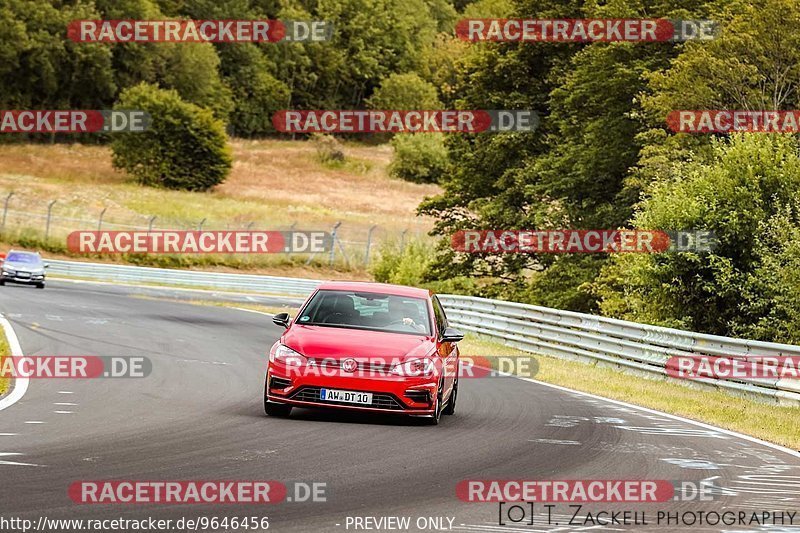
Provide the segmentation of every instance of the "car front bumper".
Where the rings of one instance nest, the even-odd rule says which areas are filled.
[[[410,377],[388,376],[367,377],[361,376],[341,376],[301,375],[295,370],[290,372],[284,367],[270,363],[267,372],[266,399],[271,402],[288,404],[301,407],[328,408],[413,415],[433,415],[434,403],[438,388],[438,377]],[[320,399],[320,388],[372,393],[372,404],[361,404],[325,401]]]
[[[26,275],[20,272],[11,273],[9,272],[1,272],[0,277],[4,282],[26,284],[40,284],[45,282],[46,275],[42,274],[30,274]]]

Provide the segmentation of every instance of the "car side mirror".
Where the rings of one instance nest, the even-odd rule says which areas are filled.
[[[449,327],[446,328],[442,337],[442,342],[452,342],[456,343],[464,339],[464,334],[458,330],[454,328]]]
[[[285,312],[277,314],[273,317],[273,323],[277,325],[282,326],[285,328],[288,328],[291,320],[291,318],[289,314]]]
[[[45,264],[44,263],[43,268],[48,269],[50,265],[49,264]]]

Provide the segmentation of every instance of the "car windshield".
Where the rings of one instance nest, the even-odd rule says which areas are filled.
[[[298,324],[337,327],[344,327],[406,334],[431,335],[427,299],[367,292],[320,290],[310,301],[297,319]]]
[[[35,265],[41,263],[40,257],[35,254],[15,252],[9,254],[6,258],[6,262],[10,262],[17,263]]]

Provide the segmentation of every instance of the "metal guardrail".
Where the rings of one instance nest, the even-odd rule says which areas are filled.
[[[499,339],[506,344],[527,351],[563,358],[600,362],[624,369],[666,376],[666,362],[671,357],[723,356],[728,357],[747,356],[800,356],[800,346],[789,345],[709,335],[524,304],[464,296],[438,295],[447,312],[449,321],[457,327]],[[701,378],[690,380],[695,383],[768,397],[780,403],[795,405],[800,404],[800,379],[711,379]]]
[[[53,260],[44,261],[49,265],[48,274],[67,277],[113,282],[134,283],[152,283],[176,286],[196,287],[244,292],[255,292],[291,296],[305,296],[312,292],[320,283],[318,280],[226,273],[181,270],[121,265]]]
[[[439,295],[452,324],[459,328],[488,336],[525,351],[567,359],[587,360],[611,365],[625,370],[667,376],[665,365],[670,356],[800,356],[800,346],[771,343],[709,335],[518,303],[455,295]],[[150,283],[291,296],[308,296],[321,282],[317,280],[225,273],[179,270],[109,264],[48,260],[50,274],[76,278],[129,283]],[[736,380],[696,379],[692,382],[748,394],[764,396],[781,403],[800,404],[800,380],[780,379],[752,379]]]

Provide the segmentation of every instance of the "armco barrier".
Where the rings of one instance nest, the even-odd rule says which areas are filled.
[[[457,327],[499,339],[505,343],[523,350],[562,358],[590,360],[609,364],[623,369],[666,376],[665,363],[670,356],[723,356],[732,357],[750,355],[775,356],[800,356],[800,347],[796,346],[708,335],[517,303],[463,296],[440,295],[440,299],[447,311],[449,321]],[[740,380],[696,379],[692,382],[770,398],[781,404],[800,405],[800,379],[746,379]]]
[[[304,279],[238,274],[181,270],[120,265],[52,260],[47,260],[49,275],[113,282],[136,283],[155,283],[176,286],[197,287],[244,292],[255,292],[291,296],[307,296],[319,285],[320,281]]]
[[[775,356],[800,356],[800,346],[764,342],[708,335],[517,303],[456,295],[439,295],[451,322],[455,327],[493,337],[522,350],[561,358],[591,360],[608,364],[624,369],[666,376],[665,363],[670,356],[737,356],[752,355]],[[140,267],[123,265],[48,260],[50,275],[124,283],[150,283],[291,296],[307,296],[320,284],[319,280]],[[699,379],[693,382],[749,394],[754,394],[785,404],[800,404],[800,379],[767,380],[763,379],[729,380]]]

